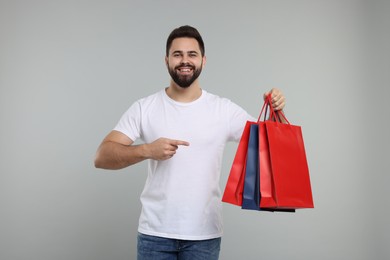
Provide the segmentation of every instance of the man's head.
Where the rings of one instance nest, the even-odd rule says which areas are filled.
[[[194,39],[198,42],[199,48],[201,52],[202,58],[205,54],[205,49],[203,40],[200,34],[197,29],[188,25],[187,25],[176,28],[172,31],[168,37],[166,45],[166,55],[168,58],[169,54],[169,51],[171,47],[173,40],[177,38],[192,38]]]
[[[180,87],[185,88],[189,87],[199,76],[205,63],[205,53],[204,44],[201,36],[197,30],[190,26],[181,26],[181,27],[174,29],[168,37],[166,47],[166,62],[168,69],[173,81]]]

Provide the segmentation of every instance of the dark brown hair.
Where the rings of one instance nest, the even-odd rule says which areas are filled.
[[[168,37],[166,45],[166,56],[170,55],[169,54],[169,50],[171,46],[174,39],[179,38],[193,38],[197,40],[201,52],[202,58],[205,54],[205,49],[203,40],[200,34],[197,29],[188,25],[187,25],[176,28],[172,31]]]

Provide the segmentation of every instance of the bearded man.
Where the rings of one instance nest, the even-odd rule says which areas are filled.
[[[194,260],[201,259],[216,260],[219,256],[222,232],[222,213],[221,194],[219,183],[223,151],[227,142],[232,141],[238,142],[240,138],[247,120],[256,121],[244,109],[229,100],[210,93],[200,87],[199,76],[206,63],[205,49],[203,40],[197,29],[190,26],[182,26],[172,31],[167,40],[165,62],[171,78],[170,85],[156,93],[138,100],[125,112],[115,127],[104,139],[98,149],[95,160],[95,167],[106,169],[121,169],[148,159],[148,176],[141,196],[142,210],[139,220],[138,235],[138,259],[189,259]],[[273,89],[263,95],[271,94],[274,110],[282,110],[285,104],[285,96],[277,89]],[[137,145],[133,144],[136,139],[141,139],[143,144]]]

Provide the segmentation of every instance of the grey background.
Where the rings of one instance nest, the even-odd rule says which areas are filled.
[[[389,244],[389,202],[387,188],[389,184],[389,126],[388,122],[389,74],[389,1],[355,1],[351,0],[309,1],[162,1],[42,1],[0,0],[0,260],[45,259],[135,259],[137,226],[140,208],[139,196],[145,180],[146,162],[121,171],[106,171],[95,169],[93,163],[96,148],[133,101],[169,85],[169,77],[164,64],[165,39],[172,29],[185,24],[193,25],[199,29],[206,43],[207,64],[201,76],[201,86],[208,91],[231,99],[256,117],[262,104],[262,93],[273,87],[279,87],[287,97],[286,113],[292,123],[302,126],[311,175],[316,209],[301,210],[294,214],[243,211],[232,205],[224,204],[225,232],[220,259],[388,259],[390,255]],[[237,143],[226,146],[221,184],[224,188]]]

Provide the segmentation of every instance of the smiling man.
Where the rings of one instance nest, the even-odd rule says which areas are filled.
[[[154,94],[136,101],[123,115],[116,126],[105,138],[97,150],[95,167],[107,169],[121,169],[147,159],[149,164],[147,180],[141,196],[142,210],[139,221],[138,234],[138,259],[168,259],[193,260],[202,259],[213,260],[219,257],[222,232],[222,215],[221,194],[219,183],[223,150],[228,141],[239,142],[246,120],[256,120],[239,106],[227,99],[211,94],[199,86],[199,76],[206,63],[204,43],[198,31],[190,26],[182,26],[172,31],[167,40],[165,61],[171,78],[170,86]],[[285,101],[284,95],[277,89],[273,89],[263,95],[271,93],[274,110],[284,109]],[[136,139],[140,139],[144,142],[138,146],[133,144]]]
[[[198,42],[194,39],[188,38],[176,38],[171,44],[172,51],[170,55],[168,48],[167,52],[166,61],[168,69],[173,81],[181,88],[188,88],[199,76],[205,63],[205,55],[198,50],[192,49],[197,46]]]
[[[176,98],[183,99],[183,98],[188,100],[177,100],[180,101],[191,101],[198,98],[201,95],[202,91],[200,87],[198,78],[206,62],[206,58],[204,54],[204,44],[200,35],[196,38],[183,37],[175,38],[176,36],[173,32],[167,40],[166,57],[165,59],[171,79],[171,83],[169,88],[167,88],[167,94],[176,101]]]

